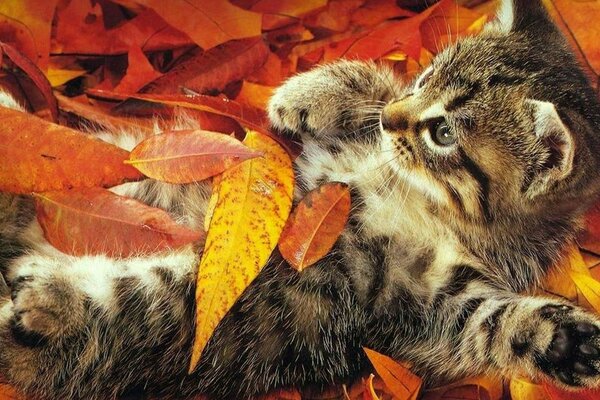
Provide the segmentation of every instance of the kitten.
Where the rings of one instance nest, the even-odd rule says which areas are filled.
[[[368,366],[361,345],[410,363],[428,386],[482,373],[550,379],[564,387],[595,387],[600,385],[600,320],[589,312],[560,300],[529,295],[577,232],[584,211],[599,193],[600,105],[564,40],[537,0],[505,0],[498,20],[477,37],[464,39],[440,53],[412,87],[403,86],[389,70],[371,63],[339,61],[293,77],[277,90],[268,107],[273,124],[281,133],[302,139],[305,149],[296,162],[300,195],[326,181],[343,181],[352,188],[353,210],[347,227],[330,255],[300,274],[291,268],[276,254],[216,329],[194,374],[186,375],[193,333],[195,271],[200,257],[192,247],[156,255],[117,260],[101,256],[73,257],[60,253],[44,241],[27,197],[0,196],[0,251],[10,289],[3,284],[0,311],[0,375],[27,393],[44,398],[104,399],[141,390],[175,399],[202,393],[218,399],[243,399],[281,387],[320,387],[356,379]],[[168,210],[178,219],[193,226],[202,222],[210,188],[205,184],[179,186],[147,181],[125,185],[115,190]],[[123,134],[119,143],[129,149],[136,139]],[[15,102],[4,94],[2,104]],[[181,129],[194,121],[180,121]]]

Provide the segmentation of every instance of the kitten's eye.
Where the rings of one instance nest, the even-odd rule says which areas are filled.
[[[435,124],[430,131],[432,139],[437,145],[442,146],[450,146],[456,143],[456,136],[447,124],[445,120],[442,120]]]

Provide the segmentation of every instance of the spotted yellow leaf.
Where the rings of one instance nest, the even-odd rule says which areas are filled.
[[[250,130],[244,142],[247,147],[263,152],[264,156],[246,161],[224,172],[213,188],[213,196],[217,197],[210,221],[204,252],[199,268],[196,291],[196,331],[189,371],[194,371],[202,352],[214,330],[239,296],[258,274],[275,247],[291,208],[294,179],[290,157],[276,142],[265,135]]]

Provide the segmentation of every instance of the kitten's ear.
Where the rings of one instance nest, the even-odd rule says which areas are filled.
[[[555,29],[553,24],[544,7],[541,0],[501,0],[496,16],[496,20],[488,24],[488,28],[502,31],[506,33],[520,31],[529,31],[542,32],[546,30],[551,30]]]
[[[532,198],[539,194],[547,191],[553,184],[563,180],[569,176],[573,169],[573,163],[575,147],[575,142],[571,131],[565,126],[552,103],[534,100],[527,100],[528,104],[533,108],[534,131],[541,144],[545,147],[545,151],[538,163],[536,170],[527,191],[528,196]]]

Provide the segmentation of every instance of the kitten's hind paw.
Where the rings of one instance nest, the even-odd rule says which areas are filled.
[[[541,312],[557,323],[552,340],[544,355],[540,357],[539,364],[541,369],[564,385],[572,387],[600,387],[600,321],[586,313],[568,306],[545,306]]]

